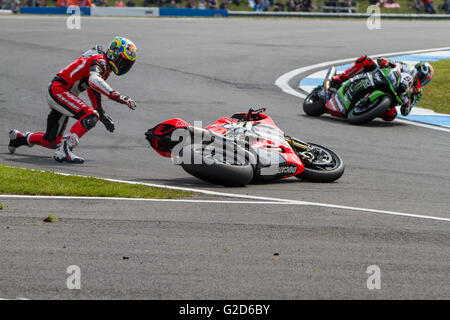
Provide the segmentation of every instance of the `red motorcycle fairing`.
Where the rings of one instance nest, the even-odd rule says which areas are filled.
[[[255,116],[252,120],[246,121],[241,121],[249,115],[246,113],[238,113],[231,116],[233,118],[223,117],[204,128],[219,134],[224,135],[233,130],[246,129],[247,122],[252,124],[247,130],[257,134],[261,139],[252,144],[252,148],[257,151],[268,152],[277,152],[281,157],[280,162],[277,166],[278,171],[272,176],[280,176],[284,178],[297,175],[304,171],[304,166],[302,162],[285,138],[284,133],[274,122],[269,116],[260,113],[253,115]]]
[[[339,108],[338,103],[336,100],[334,95],[326,102],[325,106],[328,112],[329,113],[334,116],[342,118],[345,118],[345,116],[341,111]]]

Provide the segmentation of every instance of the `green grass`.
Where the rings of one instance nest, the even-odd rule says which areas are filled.
[[[430,109],[440,113],[450,114],[450,59],[447,59],[431,63],[434,69],[434,76],[432,80],[423,90],[423,96],[418,105],[420,107]]]
[[[29,169],[15,168],[0,165],[0,194],[37,195],[74,196],[109,197],[140,198],[147,198],[168,199],[186,197],[190,196],[194,193],[188,192],[159,188],[106,181],[101,179],[89,177],[65,176],[49,172],[42,172]]]
[[[0,204],[0,210],[3,210],[4,208],[4,206],[1,202]]]
[[[59,220],[60,219],[56,216],[50,215],[44,219],[43,218],[43,222],[52,223],[58,222]]]

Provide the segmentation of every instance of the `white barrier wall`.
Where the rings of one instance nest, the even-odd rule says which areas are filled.
[[[134,16],[132,17],[141,16],[159,16],[159,8],[155,7],[91,7],[91,16]]]

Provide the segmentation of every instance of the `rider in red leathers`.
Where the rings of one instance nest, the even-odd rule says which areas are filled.
[[[56,149],[54,159],[59,162],[81,163],[85,160],[75,155],[72,151],[78,144],[81,137],[96,125],[99,119],[110,133],[114,131],[114,123],[110,117],[106,115],[102,107],[101,95],[105,95],[112,100],[122,104],[126,104],[130,109],[135,110],[136,104],[132,99],[119,93],[111,88],[105,81],[112,72],[119,76],[129,71],[136,60],[136,47],[130,40],[117,36],[105,53],[99,45],[87,51],[79,58],[56,75],[49,85],[47,96],[48,103],[51,111],[47,119],[47,131],[34,133],[29,132],[23,133],[15,129],[10,131],[10,140],[9,149],[10,153],[14,153],[17,147],[25,145],[31,146],[38,145],[52,149]],[[77,120],[68,134],[64,134],[70,116]],[[77,96],[86,89],[91,105],[87,104]]]
[[[362,72],[370,72],[375,70],[378,68],[395,68],[399,65],[402,76],[402,86],[399,95],[403,102],[400,110],[403,116],[408,115],[411,110],[419,101],[422,96],[422,88],[430,82],[434,73],[433,67],[427,62],[419,62],[414,66],[401,62],[394,62],[380,57],[375,60],[365,55],[358,58],[352,66],[342,73],[333,77],[333,82],[335,85],[339,85],[345,81]],[[397,115],[396,109],[392,108],[380,116],[386,121],[393,121]]]

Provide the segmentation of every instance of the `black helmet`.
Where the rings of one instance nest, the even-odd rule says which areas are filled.
[[[415,65],[415,67],[417,71],[417,76],[418,88],[421,88],[425,86],[431,81],[434,74],[434,70],[430,63],[426,62],[420,62]]]

